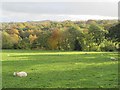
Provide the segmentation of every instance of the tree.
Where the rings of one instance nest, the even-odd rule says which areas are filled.
[[[59,48],[61,36],[62,31],[57,28],[55,28],[52,32],[49,38],[48,39],[49,48],[51,48],[52,50],[61,49]]]
[[[68,30],[69,34],[69,38],[68,38],[70,45],[71,49],[74,50],[82,50],[82,44],[83,46],[82,42],[83,44],[83,39],[84,35],[83,35],[82,31],[79,26],[75,25],[73,26],[71,26]]]
[[[50,31],[44,31],[46,32],[41,32],[39,35],[39,36],[35,41],[38,48],[43,49],[49,49],[48,38],[50,37],[51,33]]]
[[[11,37],[7,32],[2,32],[2,48],[5,49],[11,49],[13,46],[12,42]]]
[[[95,24],[91,24],[89,27],[89,34],[92,34],[93,36],[93,38],[94,42],[98,44],[99,45],[105,38],[105,34],[108,32],[102,28],[104,27],[100,27],[100,26]]]
[[[106,34],[106,37],[111,40],[112,38],[113,41],[117,41],[120,42],[120,21],[119,23],[114,26],[113,26],[108,30],[108,34]]]
[[[37,36],[35,35],[29,35],[29,40],[31,45],[37,38]]]
[[[20,38],[19,37],[17,34],[12,34],[10,35],[11,37],[11,41],[13,45],[13,48],[16,49],[18,48],[18,43]]]
[[[117,20],[97,20],[79,21],[72,21],[68,20],[60,22],[46,20],[38,22],[40,21],[22,22],[17,22],[19,23],[14,22],[6,23],[2,23],[2,27],[0,27],[0,31],[2,32],[3,38],[3,47],[1,48],[18,49],[36,49],[34,48],[45,50],[69,50],[88,51],[101,51],[99,50],[106,51],[110,51],[119,50],[120,40],[120,34],[119,36],[120,30],[120,21],[119,24]],[[114,48],[114,50],[112,49],[109,48]]]
[[[74,46],[75,46],[74,50],[81,51],[82,49],[80,42],[76,39],[75,42]]]
[[[0,31],[0,39],[1,37],[0,42],[0,50],[2,47],[2,31]]]
[[[30,49],[31,46],[28,38],[27,37],[22,39],[21,40],[18,44],[18,48],[21,49]]]
[[[11,28],[13,29],[11,29],[7,32],[10,34],[17,34],[18,36],[19,32],[17,29]]]

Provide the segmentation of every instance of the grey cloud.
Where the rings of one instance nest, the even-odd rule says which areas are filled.
[[[117,3],[105,2],[43,2],[45,3],[40,2],[36,3],[38,2],[31,2],[33,3],[27,2],[8,2],[10,3],[6,2],[5,4],[5,1],[2,5],[2,10],[14,12],[20,12],[27,13],[31,14],[29,13],[42,14],[55,14],[59,15],[57,14],[76,15],[94,15],[109,16],[116,17],[118,13],[117,13],[118,8]]]

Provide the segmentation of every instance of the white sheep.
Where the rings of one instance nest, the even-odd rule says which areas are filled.
[[[110,57],[111,60],[118,60],[114,57]]]
[[[26,77],[27,75],[27,73],[23,71],[19,72],[14,72],[13,75],[15,76],[22,77]]]

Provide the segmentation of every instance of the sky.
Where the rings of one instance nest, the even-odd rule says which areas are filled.
[[[63,0],[67,2],[51,2],[55,0],[53,0],[50,2],[47,1],[49,0],[45,0],[44,2],[37,1],[36,3],[36,0],[29,0],[29,2],[24,2],[21,0],[20,2],[16,2],[13,0],[9,0],[9,3],[8,0],[4,0],[3,2],[2,0],[2,4],[0,8],[1,14],[0,21],[5,22],[16,22],[33,21],[49,20],[56,21],[70,20],[75,21],[93,19],[117,19],[118,17],[118,4],[117,0],[105,0],[102,2],[103,0],[97,0],[99,1],[92,0],[91,2],[87,0],[81,0],[81,2],[79,2],[76,0],[73,3],[73,0],[68,2],[68,0]]]

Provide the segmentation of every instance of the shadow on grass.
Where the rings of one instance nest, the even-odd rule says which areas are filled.
[[[104,62],[111,61],[110,58],[109,54],[93,54],[95,55],[91,54],[82,54],[78,55],[80,54],[75,55],[77,54],[70,55],[58,54],[48,55],[50,54],[46,55],[40,55],[42,54],[38,55],[15,55],[14,57],[14,55],[7,58],[11,58],[17,60],[40,60],[41,62],[45,60],[47,61],[47,60],[51,62],[53,61],[60,62],[69,62],[67,61],[73,62],[71,61],[76,62],[76,61],[79,62],[77,61],[88,62],[97,62],[95,63]]]
[[[14,68],[12,69],[16,71],[17,69],[20,70],[20,66],[24,71],[24,68],[29,68],[29,67],[38,65],[41,66],[45,65],[49,67],[51,65],[59,65],[57,66],[62,65],[66,65],[67,67],[67,65],[71,66],[74,65],[72,66],[76,65],[80,66],[82,65],[93,66],[91,65],[96,66],[102,66],[107,64],[111,64],[110,65],[115,63],[116,65],[117,63],[117,61],[112,61],[108,58],[106,57],[108,56],[102,56],[98,55],[92,56],[94,55],[83,54],[85,55],[67,55],[63,56],[59,55],[53,56],[55,55],[21,55],[11,56],[8,58],[12,59],[12,58],[16,59],[14,60],[3,61],[3,67],[9,67]]]

